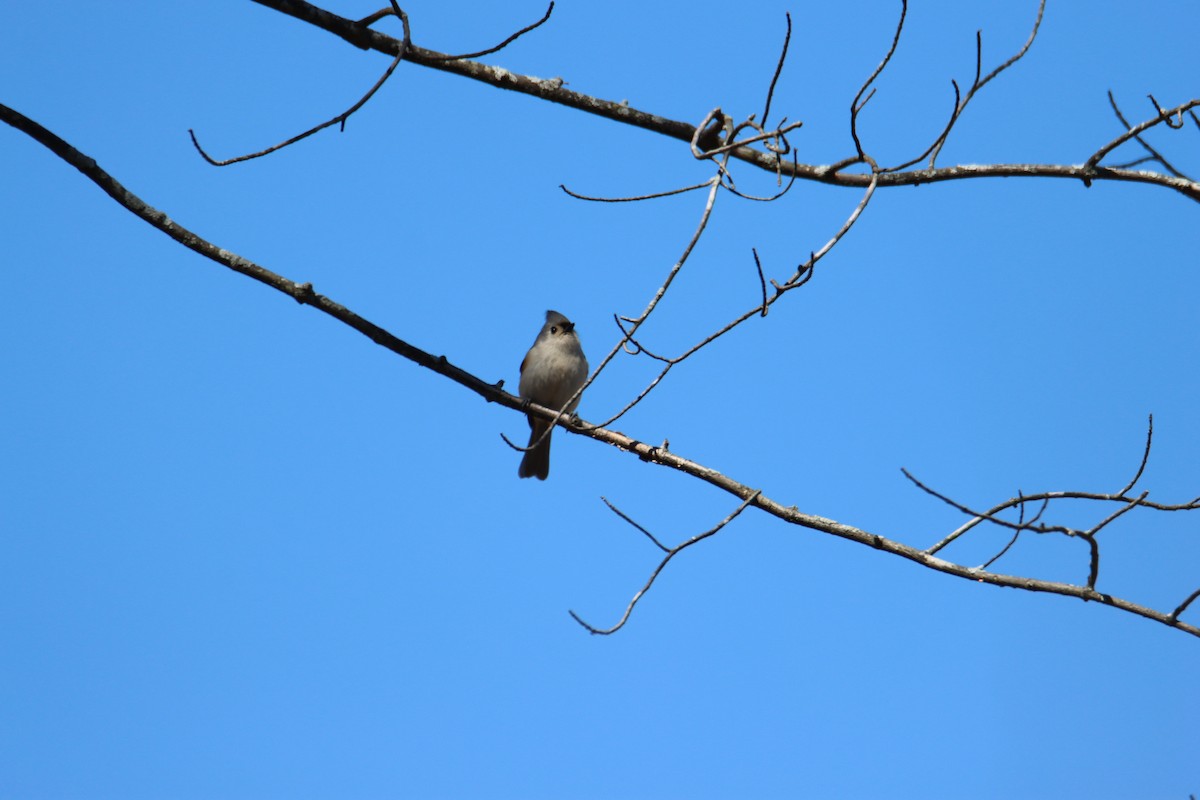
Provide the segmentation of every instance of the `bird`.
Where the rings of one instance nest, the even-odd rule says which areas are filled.
[[[522,362],[520,369],[519,394],[524,400],[568,414],[573,413],[578,406],[580,398],[576,394],[588,379],[589,367],[573,323],[565,315],[549,309],[545,316],[545,323]],[[553,426],[549,421],[527,414],[531,430],[528,448],[523,457],[518,472],[520,478],[534,477],[544,481],[549,473],[550,442]]]

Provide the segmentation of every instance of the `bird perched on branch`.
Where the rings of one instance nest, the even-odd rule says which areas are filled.
[[[519,394],[523,399],[551,409],[561,410],[566,414],[573,414],[579,403],[580,397],[573,397],[584,384],[588,376],[589,368],[573,323],[558,311],[548,310],[546,314],[546,321],[535,341],[522,362],[520,370]],[[518,474],[521,478],[536,477],[542,481],[548,476],[552,423],[528,414],[531,432],[527,451],[521,461]]]

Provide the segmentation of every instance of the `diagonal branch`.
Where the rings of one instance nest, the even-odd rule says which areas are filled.
[[[380,345],[479,394],[482,398],[522,413],[531,413],[549,421],[558,418],[555,412],[528,403],[502,390],[502,382],[493,385],[451,364],[444,356],[435,356],[413,346],[334,301],[315,292],[311,284],[294,282],[227,250],[215,246],[141,200],[89,158],[41,125],[0,103],[0,120],[33,138],[101,188],[110,197],[140,219],[204,257],[270,287],[304,305],[308,305],[353,328]],[[851,541],[913,562],[930,569],[975,582],[1065,596],[1099,603],[1157,622],[1200,638],[1200,628],[1177,619],[1191,599],[1170,614],[1098,591],[1091,587],[996,573],[947,561],[917,548],[869,531],[787,506],[714,469],[671,452],[666,448],[647,444],[618,431],[582,425],[563,425],[566,429],[628,452],[644,461],[681,472],[706,483],[786,523]],[[1200,498],[1173,508],[1200,508]],[[1144,500],[1143,506],[1161,507]]]
[[[774,153],[743,145],[730,152],[731,157],[770,172],[781,171],[798,179],[849,187],[866,188],[874,179],[881,188],[989,177],[1059,178],[1089,182],[1099,180],[1138,182],[1169,188],[1200,203],[1200,183],[1154,172],[1095,165],[1089,169],[1081,165],[1024,164],[963,165],[890,172],[876,176],[841,171],[844,167],[859,163],[857,155],[843,161],[840,166],[787,163]],[[605,100],[565,88],[561,79],[544,79],[469,60],[447,60],[445,54],[412,45],[403,54],[406,62],[448,72],[502,89],[522,93],[621,123],[645,129],[685,142],[691,142],[696,134],[694,125],[635,108],[626,103]],[[375,50],[394,57],[400,52],[401,41],[301,0],[253,0],[258,3],[328,31],[358,48]]]

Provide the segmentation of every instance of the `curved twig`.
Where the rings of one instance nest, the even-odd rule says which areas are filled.
[[[873,94],[874,89],[864,100],[862,96],[883,71],[896,51],[902,32],[907,12],[907,0],[901,0],[902,9],[896,27],[892,42],[884,58],[862,85],[851,103],[850,130],[857,154],[861,160],[865,155],[857,130],[857,117]]]
[[[756,202],[773,202],[778,200],[788,193],[795,184],[796,178],[794,173],[790,176],[786,185],[773,195],[765,196],[750,195],[739,190],[735,186],[731,175],[723,171],[722,176],[728,178],[728,181],[722,183],[723,188],[740,198]],[[798,154],[793,152],[794,160]]]
[[[762,116],[762,125],[767,125],[771,105],[776,85],[785,63],[788,51],[792,30],[792,23],[790,12],[785,12],[786,24],[786,30],[785,37],[778,62],[770,83]]]
[[[388,79],[403,60],[411,44],[409,20],[404,11],[400,9],[395,0],[390,0],[393,8],[393,13],[401,19],[404,31],[404,37],[394,58],[380,78],[354,105],[333,118],[275,145],[253,153],[222,160],[213,159],[201,146],[192,128],[188,130],[193,145],[202,158],[211,165],[221,167],[262,157],[301,141],[318,132],[335,124],[340,124],[343,131],[349,117],[366,104]]]
[[[573,198],[592,202],[613,203],[635,202],[677,195],[707,187],[714,183],[712,178],[701,183],[672,190],[644,195],[612,198],[585,195],[577,193],[560,184],[559,188]]]
[[[1123,496],[1135,486],[1142,476],[1147,465],[1151,450],[1153,437],[1153,414],[1148,415],[1148,427],[1145,448],[1138,469],[1133,477],[1116,495]]]
[[[497,52],[525,34],[539,27],[549,20],[556,3],[551,0],[545,13],[538,21],[521,29],[507,38],[499,44],[489,48],[471,53],[456,55],[439,55],[436,60],[450,61],[471,59]]]

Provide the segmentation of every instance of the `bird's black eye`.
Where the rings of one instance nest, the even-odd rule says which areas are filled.
[[[550,332],[554,334],[558,333],[558,327],[556,326],[551,326]]]

